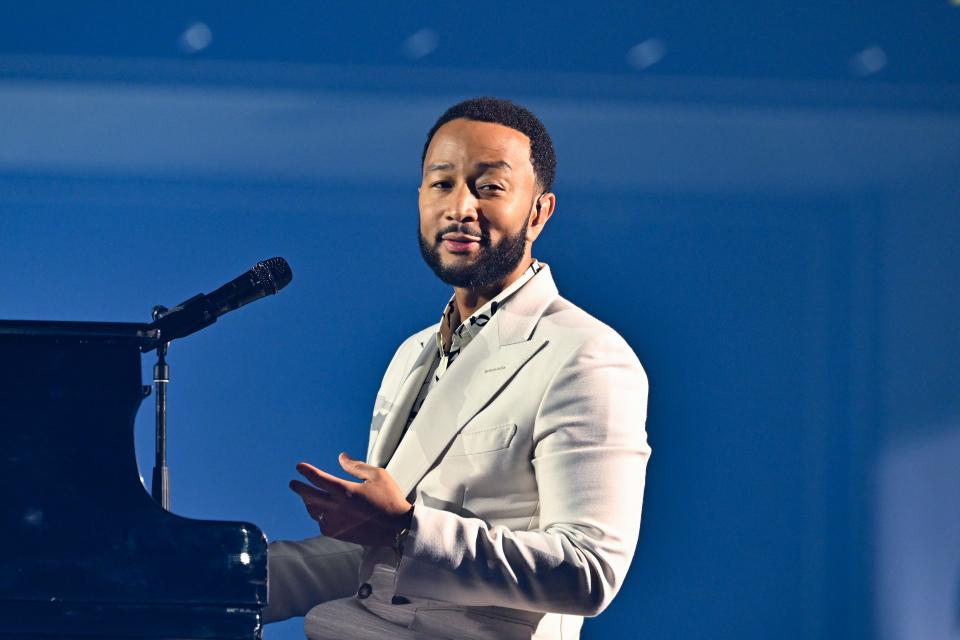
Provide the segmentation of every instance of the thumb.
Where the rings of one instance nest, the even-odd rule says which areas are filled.
[[[341,452],[338,457],[338,461],[344,470],[354,476],[366,480],[372,480],[374,476],[374,470],[377,468],[358,460],[352,459],[347,453]]]

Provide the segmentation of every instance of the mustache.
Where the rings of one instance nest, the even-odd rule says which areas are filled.
[[[480,238],[479,243],[482,245],[489,245],[489,235],[485,233],[478,227],[472,227],[463,223],[453,223],[438,231],[435,237],[435,242],[438,244],[442,242],[442,236],[448,233],[459,233]]]

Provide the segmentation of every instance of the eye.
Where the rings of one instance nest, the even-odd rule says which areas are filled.
[[[430,184],[431,188],[442,189],[447,189],[451,186],[449,181],[445,180],[439,180]]]
[[[493,183],[489,183],[478,186],[478,190],[491,192],[500,191],[504,190],[502,186],[498,184]]]

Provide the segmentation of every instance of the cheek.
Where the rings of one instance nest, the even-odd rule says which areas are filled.
[[[418,202],[419,220],[420,227],[423,228],[428,222],[430,218],[430,209],[429,204],[425,202],[423,197],[421,196]]]
[[[422,208],[419,217],[418,228],[421,234],[425,236],[429,236],[436,225],[427,214],[426,216]]]
[[[438,202],[436,198],[432,198],[421,194],[418,199],[418,207],[421,224],[432,223],[438,218],[442,217],[443,209],[441,203]]]
[[[516,234],[521,227],[525,216],[525,212],[522,206],[518,203],[511,204],[505,203],[498,203],[498,206],[491,206],[484,209],[484,218],[490,230],[500,236],[512,235]]]

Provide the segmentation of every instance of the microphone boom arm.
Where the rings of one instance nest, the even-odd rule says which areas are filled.
[[[292,280],[292,272],[286,260],[278,257],[256,263],[250,270],[209,294],[199,293],[171,309],[155,314],[154,321],[149,327],[160,331],[157,341],[144,347],[141,351],[150,352],[160,344],[184,337],[213,324],[219,316],[265,296],[275,294]]]

